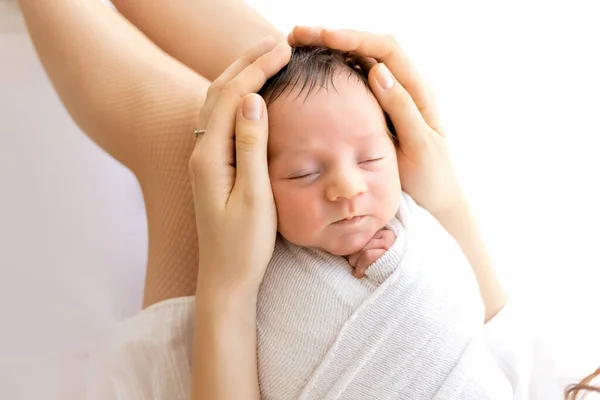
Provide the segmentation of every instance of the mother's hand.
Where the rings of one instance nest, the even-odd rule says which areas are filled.
[[[447,145],[432,97],[406,56],[392,37],[348,30],[340,31],[329,31],[318,28],[298,27],[287,37],[291,45],[321,45],[347,52],[369,62],[360,64],[371,65],[373,60],[379,63],[369,70],[369,83],[371,88],[385,112],[389,115],[394,125],[399,142],[398,162],[401,182],[406,192],[410,194],[416,202],[429,211],[458,243],[470,264],[478,281],[486,311],[485,321],[491,320],[505,304],[507,296],[495,272],[474,216],[467,203],[451,163]]]
[[[330,48],[349,52],[356,57],[378,62],[369,72],[370,87],[384,110],[391,117],[399,142],[398,160],[400,177],[403,188],[420,205],[437,217],[465,203],[463,193],[451,163],[447,145],[432,96],[416,72],[406,55],[394,39],[389,36],[349,30],[339,30],[331,31],[314,27],[296,27],[287,38],[291,45],[323,45]]]
[[[198,289],[240,291],[255,296],[273,251],[276,234],[276,213],[268,174],[267,153],[268,124],[266,107],[262,98],[255,93],[264,85],[265,81],[289,62],[291,48],[285,43],[277,45],[275,38],[267,38],[235,62],[211,85],[200,119],[200,128],[207,131],[198,138],[190,160],[189,167],[194,198],[199,247],[199,262]]]

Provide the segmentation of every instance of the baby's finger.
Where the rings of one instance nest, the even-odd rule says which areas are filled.
[[[373,238],[380,239],[395,239],[395,233],[389,229],[385,228],[378,230],[377,232],[373,237]]]
[[[386,250],[378,248],[366,250],[362,252],[359,258],[353,274],[355,277],[360,278],[364,277],[366,270],[382,256],[383,256]]]
[[[394,126],[401,148],[419,148],[425,141],[424,134],[428,132],[431,128],[427,125],[409,93],[399,83],[384,64],[382,63],[372,68],[369,74],[369,83],[372,90],[383,109],[389,116]]]
[[[386,64],[392,73],[410,95],[423,118],[430,127],[439,132],[441,128],[436,106],[429,90],[416,70],[406,54],[392,36],[351,30],[322,30],[318,39],[313,40],[328,47],[352,53],[364,57],[371,57],[382,63]]]
[[[393,244],[396,238],[396,234],[392,231],[388,229],[383,229],[378,232],[378,238],[382,240],[388,247],[385,248],[388,248]]]
[[[356,267],[358,260],[361,254],[362,250],[349,256],[347,261],[353,268]]]

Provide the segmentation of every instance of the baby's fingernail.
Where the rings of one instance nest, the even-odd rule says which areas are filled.
[[[377,68],[377,80],[380,86],[384,89],[390,89],[394,84],[394,78],[388,68],[382,63],[380,63]]]

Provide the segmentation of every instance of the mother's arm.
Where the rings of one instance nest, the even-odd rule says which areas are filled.
[[[136,1],[130,0],[111,0],[120,12],[149,38],[166,52],[211,81],[217,78],[235,59],[265,36],[271,35],[281,42],[286,41],[286,36],[243,0],[177,0],[173,1],[153,0]]]

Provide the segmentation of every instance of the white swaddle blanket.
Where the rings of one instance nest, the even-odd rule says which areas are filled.
[[[484,309],[473,273],[457,244],[427,212],[416,205],[408,195],[404,195],[397,217],[389,226],[398,235],[395,243],[366,273],[366,277],[360,280],[351,276],[351,268],[345,259],[322,252],[298,247],[279,239],[272,259],[260,289],[258,308],[258,357],[261,394],[264,399],[348,400],[377,399],[512,399],[511,385],[492,357],[483,337]],[[153,327],[148,323],[158,308],[152,307],[120,326],[104,348],[99,350],[111,365],[98,365],[90,374],[109,373],[105,382],[89,389],[98,398],[139,399],[189,399],[190,377],[190,352],[192,343],[194,310],[191,302],[189,307],[173,308],[173,315],[164,320],[165,326]],[[154,363],[153,374],[138,374],[131,364]],[[156,341],[156,335],[148,332],[157,329],[164,331],[165,342]],[[112,394],[98,394],[108,388]]]

